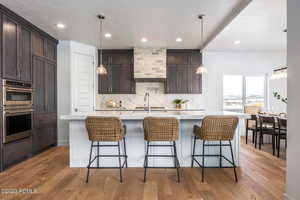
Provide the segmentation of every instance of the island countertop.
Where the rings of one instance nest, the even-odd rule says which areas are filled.
[[[114,117],[118,117],[123,120],[142,120],[146,117],[174,117],[179,119],[180,120],[193,120],[202,119],[206,116],[210,115],[233,116],[235,116],[241,119],[246,119],[250,117],[250,115],[242,113],[233,112],[225,111],[217,111],[213,112],[203,111],[179,110],[152,111],[148,112],[143,110],[104,110],[102,111],[86,112],[82,113],[78,112],[79,113],[72,113],[68,115],[64,115],[60,116],[61,121],[62,120],[74,121],[81,120],[85,120],[87,116],[101,116]]]

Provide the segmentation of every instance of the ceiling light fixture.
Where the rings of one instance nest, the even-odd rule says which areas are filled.
[[[201,21],[201,45],[200,50],[201,58],[202,58],[200,66],[196,69],[196,74],[202,74],[207,73],[207,69],[204,67],[203,62],[203,51],[204,45],[203,38],[204,26],[203,19],[205,15],[203,14],[199,15],[198,17]]]
[[[112,35],[110,33],[106,33],[105,36],[105,38],[111,38]]]
[[[141,42],[145,43],[146,41],[147,43],[148,39],[144,37],[142,39],[141,37]]]
[[[105,18],[104,16],[100,15],[98,15],[98,17],[100,21],[100,39],[99,41],[100,45],[99,43],[100,50],[100,54],[99,63],[100,63],[96,70],[97,74],[104,75],[108,74],[107,73],[107,69],[104,66],[102,62],[102,34],[103,36],[102,31],[102,27],[103,21]]]
[[[56,27],[61,29],[65,28],[65,25],[61,23],[57,23],[56,26]]]
[[[182,42],[183,41],[182,38],[176,38],[176,42]]]
[[[273,70],[273,72],[271,78],[272,79],[283,79],[287,78],[288,72],[288,67],[283,67]]]
[[[242,42],[239,40],[238,40],[234,41],[235,46],[236,45],[238,45]]]

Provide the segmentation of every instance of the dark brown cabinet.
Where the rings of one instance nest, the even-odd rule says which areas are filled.
[[[34,122],[33,145],[33,152],[36,153],[52,145],[56,145],[56,123],[57,119],[56,114],[56,109],[57,105],[56,98],[56,64],[50,61],[45,58],[38,56],[33,56],[33,67],[34,75],[33,80],[35,92],[34,105]]]
[[[56,74],[57,46],[58,41],[54,38],[34,25],[12,11],[0,4],[0,46],[0,97],[2,94],[1,88],[2,79],[16,80],[23,82],[32,82],[34,89],[34,104],[32,137],[25,138],[4,144],[2,136],[2,129],[0,129],[0,171],[11,165],[33,155],[31,153],[37,153],[50,146],[57,144],[57,108]],[[3,122],[2,98],[0,98],[0,123],[1,127]]]
[[[196,74],[196,70],[198,66],[202,63],[202,57],[198,50],[167,50],[167,78],[165,86],[165,93],[172,94],[202,94],[202,74]]]
[[[99,75],[98,84],[98,94],[135,94],[135,82],[133,76],[133,50],[103,50],[103,63],[106,68],[108,73],[105,75]]]
[[[15,80],[19,80],[29,82],[32,80],[31,75],[32,74],[31,67],[31,32],[26,26],[19,23],[12,17],[6,16],[8,15],[3,15],[2,20],[3,18],[3,25],[2,27],[3,31],[2,35],[3,43],[3,50],[2,48],[3,54],[3,78]]]
[[[33,50],[33,54],[36,55],[41,56],[41,57],[45,56],[46,49],[45,47],[46,41],[45,43],[45,38],[40,34],[36,32],[34,32],[33,35],[32,46]]]
[[[24,26],[20,26],[19,32],[20,36],[19,43],[19,52],[20,50],[19,57],[19,78],[21,81],[25,81],[29,82],[32,81],[32,68],[31,61],[32,57],[31,46],[31,31],[25,27]]]
[[[15,20],[10,17],[4,15],[2,16],[3,24],[2,28],[3,30],[2,36],[3,46],[3,66],[3,77],[9,79],[19,79],[18,60],[18,54],[19,56],[18,49],[18,24]]]

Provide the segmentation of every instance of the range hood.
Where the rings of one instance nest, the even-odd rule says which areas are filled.
[[[164,48],[134,48],[134,78],[136,82],[164,82],[166,79],[166,49]]]

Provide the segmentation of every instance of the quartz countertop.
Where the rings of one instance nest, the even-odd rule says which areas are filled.
[[[180,110],[166,110],[160,111],[157,110],[148,112],[143,110],[117,110],[119,111],[113,110],[101,110],[103,111],[86,112],[82,113],[78,112],[79,113],[73,113],[66,115],[59,116],[61,120],[67,120],[72,121],[85,120],[87,116],[99,116],[114,117],[118,117],[123,120],[142,120],[146,117],[152,116],[153,117],[174,117],[179,119],[180,120],[193,120],[202,119],[206,116],[211,115],[234,116],[236,116],[241,119],[245,119],[250,118],[250,115],[242,113],[233,112],[225,111],[218,111],[214,112],[202,111]]]

